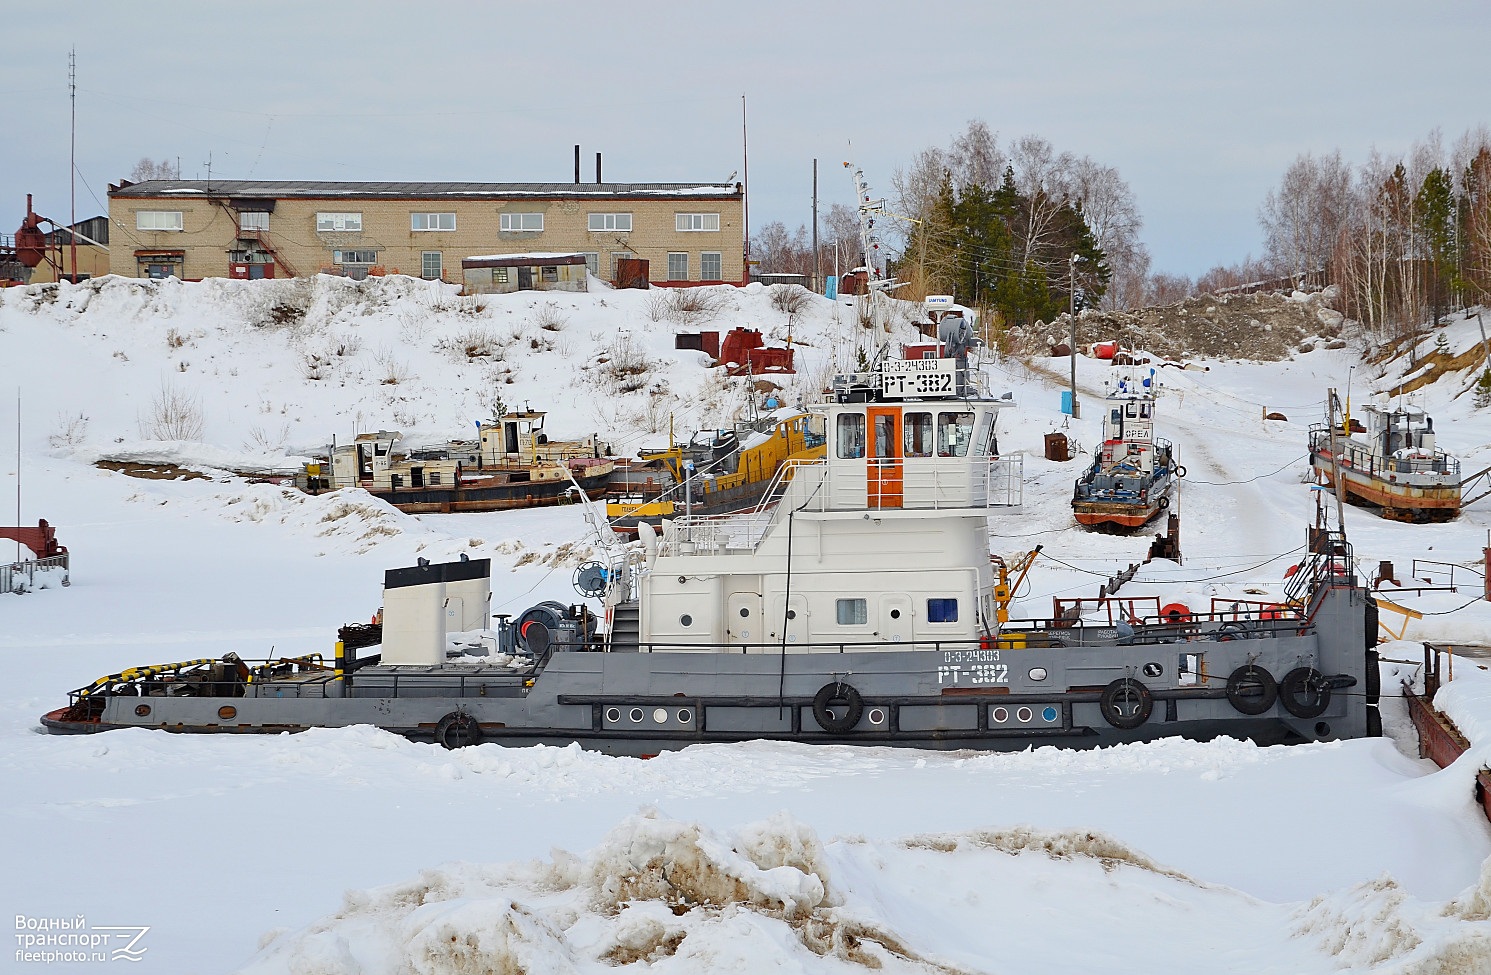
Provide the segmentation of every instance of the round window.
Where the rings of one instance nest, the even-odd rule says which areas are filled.
[[[630,720],[635,723],[639,723],[643,720],[644,714],[642,708],[632,708],[629,714]]]
[[[219,708],[217,713],[219,718],[225,720],[234,718],[238,715],[235,707],[230,705],[226,705]]]
[[[693,621],[692,616],[688,614],[685,614],[680,617],[679,623],[684,627],[690,627]]]
[[[678,710],[678,721],[683,724],[687,724],[691,722],[692,718],[691,712],[688,708]]]
[[[666,722],[668,718],[668,711],[664,708],[659,707],[655,709],[652,716],[655,723],[662,724]]]
[[[898,609],[890,609],[890,617],[893,619],[899,619],[901,615],[901,611]]]
[[[786,613],[786,617],[789,621],[794,620],[798,617],[795,611],[796,610],[788,609]]]
[[[607,709],[605,713],[605,718],[607,722],[614,723],[619,722],[621,715],[618,708],[613,707]]]
[[[741,607],[739,611],[739,615],[743,618],[748,617],[750,614],[748,607]]]
[[[151,709],[150,705],[144,704],[139,704],[134,710],[136,715],[142,717],[147,716],[151,713]]]

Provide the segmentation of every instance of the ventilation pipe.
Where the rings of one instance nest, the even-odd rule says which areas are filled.
[[[575,184],[580,184],[581,180],[581,146],[577,143],[574,147],[574,180]]]
[[[596,154],[595,173],[595,180],[596,184],[600,184],[602,181],[602,154],[598,151]]]

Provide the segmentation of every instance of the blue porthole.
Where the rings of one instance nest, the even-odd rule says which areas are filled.
[[[1058,713],[1056,708],[1052,706],[1046,706],[1041,713],[1042,719],[1048,723],[1057,721]]]

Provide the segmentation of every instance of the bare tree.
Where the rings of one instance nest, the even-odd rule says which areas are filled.
[[[1143,222],[1131,190],[1115,168],[1102,165],[1085,156],[1073,163],[1069,179],[1071,191],[1080,205],[1082,214],[1097,246],[1103,251],[1112,275],[1109,288],[1102,299],[1104,308],[1123,308],[1141,299],[1143,279],[1149,268],[1150,256],[1138,236]]]
[[[970,186],[978,185],[992,190],[998,186],[1007,162],[1006,156],[998,145],[997,136],[983,120],[970,120],[964,133],[955,137],[946,155],[946,163],[956,187],[960,192]]]
[[[1260,210],[1268,256],[1287,273],[1311,273],[1326,267],[1342,232],[1348,228],[1354,217],[1353,174],[1338,151],[1317,159],[1309,154],[1299,155],[1286,171],[1277,191],[1270,190]]]
[[[752,253],[759,257],[761,270],[767,272],[812,274],[812,258],[807,229],[803,224],[794,232],[789,232],[781,221],[773,221],[763,226],[752,240]]]
[[[160,179],[179,179],[179,166],[171,163],[167,158],[155,161],[143,156],[135,165],[129,176],[131,182],[139,182]]]
[[[1058,225],[1057,217],[1072,198],[1070,176],[1074,161],[1070,153],[1057,153],[1048,141],[1038,136],[1028,135],[1022,137],[1012,145],[1010,154],[1016,187],[1022,196],[1025,210],[1021,225],[1015,229],[1022,249],[1021,260],[1022,266],[1038,261],[1050,244]],[[1063,262],[1068,255],[1062,254],[1051,256]]]
[[[1159,272],[1149,277],[1144,298],[1144,304],[1156,305],[1173,304],[1193,294],[1195,288],[1188,275]]]

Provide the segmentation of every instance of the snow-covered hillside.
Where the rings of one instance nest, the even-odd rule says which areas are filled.
[[[568,581],[590,542],[578,508],[411,517],[353,491],[310,497],[221,470],[279,466],[361,430],[400,429],[418,442],[465,436],[497,403],[546,409],[554,437],[596,432],[627,454],[667,436],[725,423],[745,404],[744,384],[673,344],[676,331],[751,326],[799,348],[799,373],[783,397],[810,399],[866,338],[853,305],[814,298],[789,316],[767,288],[719,289],[702,310],[660,291],[461,297],[447,287],[409,279],[177,283],[102,278],[76,287],[0,289],[0,362],[14,395],[0,401],[0,520],[46,518],[73,554],[72,586],[0,597],[1,890],[20,921],[85,918],[88,927],[149,926],[137,972],[392,973],[603,971],[647,961],[666,971],[1086,972],[1116,964],[1160,972],[1491,972],[1491,829],[1470,801],[1474,770],[1491,758],[1491,672],[1464,658],[1443,701],[1479,745],[1443,773],[1414,757],[1401,706],[1385,701],[1389,739],[1264,749],[1239,741],[1166,741],[1093,752],[939,753],[765,744],[699,746],[644,762],[555,748],[441,750],[366,728],[258,738],[179,737],[140,730],[69,739],[38,734],[36,720],[74,688],[131,665],[220,655],[329,652],[337,627],[377,608],[383,569],[465,552],[494,559],[494,612],[516,612],[543,599],[577,601]],[[1306,435],[1328,387],[1351,388],[1355,405],[1410,378],[1407,357],[1369,365],[1355,349],[1318,349],[1279,363],[1209,360],[1157,371],[1163,390],[1157,424],[1188,469],[1180,497],[1183,563],[1151,563],[1122,591],[1190,601],[1276,596],[1313,520],[1317,494],[1304,480]],[[1105,362],[1078,358],[1082,420],[1059,414],[1066,358],[988,361],[990,387],[1015,393],[999,445],[1027,453],[1023,508],[990,517],[991,545],[1006,558],[1045,545],[1013,607],[1015,616],[1049,615],[1052,596],[1093,595],[1112,571],[1143,558],[1150,537],[1087,534],[1071,521],[1070,488],[1091,454],[1058,463],[1042,458],[1043,435],[1061,428],[1088,451],[1097,438]],[[1424,613],[1383,656],[1413,662],[1423,640],[1491,644],[1491,603],[1477,601],[1491,499],[1444,526],[1406,526],[1348,507],[1346,527],[1366,573],[1391,560],[1404,589],[1391,598]],[[1491,465],[1491,411],[1474,408],[1475,364],[1450,369],[1413,394],[1468,473]],[[92,466],[99,457],[146,457],[202,466],[208,478],[141,480]],[[1419,358],[1449,363],[1482,341],[1474,316],[1425,336]],[[79,971],[97,965],[6,956],[17,970]],[[161,429],[173,403],[201,416],[200,430]],[[1385,693],[1416,667],[1389,664]],[[900,337],[911,338],[909,310],[895,314]]]

